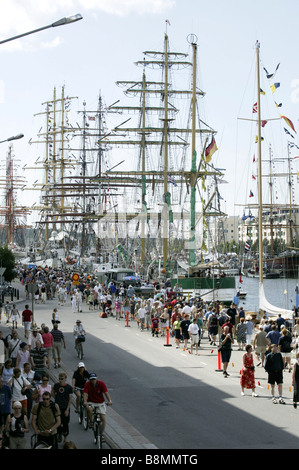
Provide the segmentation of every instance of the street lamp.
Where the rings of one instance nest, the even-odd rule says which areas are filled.
[[[6,142],[8,141],[12,141],[20,139],[24,137],[24,134],[18,134],[15,136],[13,136],[6,139],[2,141],[0,141],[0,143]]]
[[[67,17],[63,18],[51,24],[19,35],[0,41],[0,45],[1,44],[32,34],[33,34],[52,27],[55,27],[72,23],[80,20],[83,18],[81,14],[77,14]]]

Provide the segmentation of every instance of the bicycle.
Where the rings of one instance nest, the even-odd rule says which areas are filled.
[[[83,335],[79,335],[81,336],[78,336],[76,345],[77,355],[80,360],[84,359],[83,358],[83,344],[82,344],[85,340],[85,336]]]
[[[82,424],[84,420],[84,402],[83,393],[83,389],[78,388],[76,389],[80,391],[80,394],[79,409],[78,414],[79,424]]]
[[[94,444],[97,444],[99,449],[103,449],[103,438],[102,427],[102,423],[99,410],[99,407],[89,403],[89,406],[92,407],[93,411],[93,426]],[[90,427],[89,418],[86,410],[85,409],[84,424],[84,429],[86,430]],[[105,405],[109,405],[106,402]]]

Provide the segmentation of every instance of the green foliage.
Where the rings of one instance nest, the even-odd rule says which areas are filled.
[[[5,246],[0,247],[0,265],[2,268],[6,268],[3,277],[5,281],[10,282],[16,277],[17,273],[15,270],[15,257],[12,251],[8,249],[7,245],[3,245]]]

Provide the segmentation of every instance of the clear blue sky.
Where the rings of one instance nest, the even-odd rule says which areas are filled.
[[[252,118],[252,105],[256,101],[255,78],[255,43],[258,38],[261,44],[261,62],[271,73],[281,63],[274,82],[280,82],[280,87],[273,96],[263,70],[261,74],[263,88],[267,93],[262,98],[264,119],[278,117],[280,113],[290,118],[297,130],[299,93],[298,30],[299,4],[293,0],[266,0],[258,1],[216,0],[209,2],[198,0],[59,0],[1,0],[0,38],[4,39],[51,23],[65,16],[81,12],[84,19],[74,24],[51,29],[1,46],[0,104],[1,140],[23,131],[25,138],[14,143],[14,152],[21,165],[31,163],[44,151],[28,146],[28,140],[34,139],[41,122],[32,116],[42,110],[41,103],[52,99],[54,86],[59,93],[64,84],[67,95],[78,96],[74,109],[81,109],[84,99],[89,109],[96,109],[99,91],[109,105],[121,97],[121,91],[115,85],[116,80],[128,80],[141,76],[133,62],[142,59],[142,51],[162,49],[166,18],[170,23],[168,31],[171,50],[188,51],[187,35],[194,32],[198,38],[199,87],[206,92],[203,109],[204,118],[217,132],[216,140],[219,151],[212,156],[215,166],[226,169],[225,179],[229,184],[221,185],[220,192],[224,200],[223,209],[231,215],[242,214],[243,209],[234,205],[257,201],[256,183],[251,179],[255,169],[251,159],[256,152],[254,144],[255,130],[252,123],[238,120],[238,116]],[[290,129],[279,120],[265,128],[264,153],[272,145],[274,156],[287,156],[287,139],[282,127]],[[32,203],[38,194],[23,193],[23,199]],[[1,144],[1,161],[5,160],[7,145]],[[299,170],[298,159],[293,162],[295,172]],[[25,173],[26,178],[36,180],[37,176]],[[274,100],[283,104],[282,108],[275,108]],[[256,197],[248,200],[250,189]],[[285,180],[276,184],[286,188]],[[299,143],[295,134],[294,142]]]

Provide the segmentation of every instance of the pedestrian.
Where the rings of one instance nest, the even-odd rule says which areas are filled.
[[[57,429],[61,423],[60,410],[58,405],[51,400],[51,396],[49,392],[44,392],[42,398],[42,402],[34,405],[32,409],[32,427],[37,438],[37,442],[46,442],[53,449],[58,449],[57,436]]]
[[[55,323],[58,324],[60,323],[59,316],[57,308],[54,308],[52,314],[52,319],[51,321],[53,326]]]
[[[208,317],[207,321],[207,325],[210,341],[210,345],[212,345],[216,346],[216,337],[218,333],[218,318],[216,313],[216,309],[213,309],[209,316]]]
[[[11,378],[13,374],[13,364],[11,359],[7,359],[5,362],[1,372],[1,376],[4,382],[4,384],[8,384],[7,383]]]
[[[187,348],[188,350],[188,344],[189,336],[188,329],[191,322],[190,323],[189,315],[190,314],[186,313],[184,314],[184,318],[181,322],[180,329],[180,333],[183,339],[184,345],[183,350],[184,352]],[[188,305],[187,307],[189,307]]]
[[[250,389],[252,390],[252,394],[253,398],[258,396],[255,391],[255,383],[254,364],[252,351],[253,349],[250,343],[249,345],[246,345],[246,352],[243,356],[242,361],[243,361],[243,365],[241,371],[240,383],[241,385],[241,395],[244,395],[244,389]]]
[[[22,376],[28,380],[31,384],[33,386],[29,389],[27,389],[27,395],[26,393],[27,399],[27,415],[28,421],[30,418],[33,401],[32,397],[38,381],[39,382],[40,381],[40,377],[36,372],[32,370],[30,362],[28,362],[24,364],[22,375]]]
[[[71,299],[73,312],[73,313],[77,313],[77,300],[75,292],[74,291]]]
[[[265,369],[268,374],[268,383],[271,385],[272,401],[275,405],[277,403],[277,399],[275,397],[275,382],[278,387],[279,398],[278,402],[282,404],[286,404],[282,397],[283,375],[284,364],[282,356],[280,352],[278,352],[278,348],[277,344],[271,344],[271,352],[266,355],[265,365]]]
[[[180,348],[180,342],[181,338],[180,329],[181,320],[178,316],[177,318],[172,324],[172,330],[174,335],[176,346],[176,348]]]
[[[293,404],[294,408],[297,408],[297,404],[299,400],[299,353],[297,353],[296,356],[296,360],[293,366],[292,378],[293,394]],[[1,392],[1,388],[0,390]]]
[[[247,331],[246,332],[246,344],[251,344],[252,340],[253,332],[254,334],[254,323],[252,322],[252,318],[251,316],[247,316],[245,322]]]
[[[16,306],[16,304],[13,304],[11,312],[12,326],[12,328],[16,328],[17,330],[17,324],[18,318],[21,318],[19,311]]]
[[[267,333],[266,337],[268,342],[268,345],[274,344],[278,345],[281,334],[278,330],[276,325],[273,323],[271,327],[271,330]]]
[[[223,374],[226,379],[230,374],[227,373],[228,364],[229,364],[231,356],[232,349],[232,345],[234,341],[229,331],[229,327],[228,326],[224,327],[223,332],[220,338],[220,346],[221,358],[223,366]]]
[[[191,343],[190,349],[190,353],[193,354],[193,347],[195,344],[196,355],[198,355],[198,351],[199,335],[200,333],[199,328],[197,322],[197,318],[193,318],[193,322],[190,324],[188,328],[188,332],[190,337],[190,345]]]
[[[33,327],[30,333],[28,341],[29,351],[30,351],[36,347],[37,340],[38,341],[40,341],[42,345],[43,343],[42,334],[39,332],[37,327]]]
[[[32,349],[30,353],[30,358],[33,370],[34,370],[40,375],[41,375],[46,372],[47,364],[47,352],[46,348],[44,348],[39,340],[38,341],[37,339],[35,348]]]
[[[62,442],[62,435],[64,438],[64,443],[65,443],[69,434],[70,410],[71,405],[72,401],[73,387],[66,382],[67,376],[65,372],[59,372],[59,382],[54,384],[52,394],[55,398],[55,402],[59,407],[61,414],[61,425],[57,429],[58,438],[58,442]]]
[[[26,449],[26,440],[25,433],[29,433],[29,426],[28,419],[22,408],[22,404],[18,401],[14,401],[12,408],[12,412],[8,415],[5,426],[5,430],[9,435],[9,449]]]
[[[247,327],[245,323],[245,318],[243,317],[241,317],[240,321],[237,325],[236,330],[236,337],[238,345],[238,350],[244,350],[246,343],[246,339]]]
[[[2,376],[0,376],[0,433],[2,433],[2,430],[5,425],[7,418],[9,415],[11,410],[11,406],[12,392],[11,388],[9,385],[5,384]]]
[[[27,411],[27,401],[26,390],[31,388],[32,386],[30,382],[23,376],[21,375],[21,371],[19,368],[15,367],[13,370],[13,374],[11,378],[8,382],[7,385],[11,386],[12,392],[12,404],[16,401],[22,402],[21,403],[24,414],[25,413],[26,415]]]
[[[152,336],[156,335],[156,337],[158,337],[159,327],[159,319],[157,314],[155,313],[153,318],[152,319]]]
[[[66,345],[64,336],[63,332],[58,329],[58,325],[59,324],[55,323],[52,330],[51,329],[51,333],[53,337],[53,352],[54,368],[56,368],[60,367],[61,358],[62,344],[64,345],[64,349],[66,349]]]
[[[6,350],[5,339],[3,337],[3,333],[4,332],[0,331],[0,370],[1,370],[5,362]]]
[[[255,355],[258,361],[257,366],[263,365],[261,366],[264,367],[265,356],[267,345],[267,341],[266,337],[267,333],[264,330],[264,329],[263,325],[259,325],[259,330],[254,337],[253,346],[255,353]]]
[[[28,349],[28,346],[26,342],[21,342],[20,347],[18,351],[16,363],[16,366],[21,369],[22,372],[23,370],[25,362],[26,364],[30,359],[30,353]]]
[[[49,329],[46,325],[43,330],[44,332],[42,335],[44,346],[47,352],[47,363],[48,369],[50,368],[51,364],[51,358],[53,354],[53,344],[54,340],[52,335],[49,331]]]
[[[14,368],[16,365],[17,356],[18,352],[21,342],[16,331],[14,330],[12,330],[11,339],[8,340],[8,353],[9,357],[12,361],[12,364]]]
[[[288,330],[284,327],[281,332],[281,337],[279,338],[278,347],[279,352],[281,352],[283,359],[285,369],[288,365],[288,371],[291,372],[291,357],[292,347],[291,345],[292,341],[292,337]]]
[[[76,306],[77,312],[82,312],[82,291],[81,293],[80,289],[77,289],[75,294],[76,300]]]
[[[145,327],[145,315],[146,313],[145,304],[142,302],[139,309],[138,308],[137,317],[137,321],[138,329],[140,325],[141,332],[142,331],[143,331]]]
[[[31,323],[33,319],[33,314],[32,310],[29,309],[29,305],[27,304],[26,303],[25,308],[22,313],[22,321],[24,326],[25,334],[25,338],[27,339],[29,338]]]
[[[49,382],[49,375],[45,373],[41,375],[41,383],[37,385],[32,395],[32,400],[36,402],[37,403],[41,402],[42,400],[43,393],[47,391],[48,392],[52,395],[52,386]]]
[[[114,306],[115,308],[116,320],[120,320],[121,312],[121,302],[118,296],[115,301],[115,305]]]

